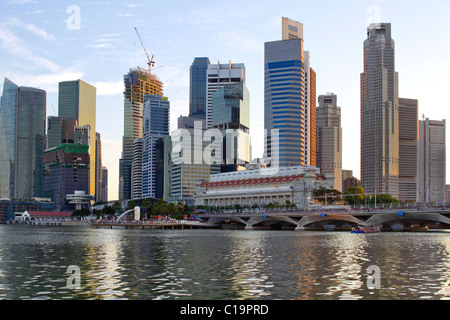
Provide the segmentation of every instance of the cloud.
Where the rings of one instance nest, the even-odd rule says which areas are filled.
[[[36,3],[36,1],[32,0],[10,0],[6,2],[9,4],[23,4],[32,3]]]
[[[104,48],[112,48],[113,46],[111,44],[107,43],[102,43],[98,44],[87,45],[84,47],[91,48],[95,48],[99,49]]]
[[[241,51],[250,52],[254,51],[259,53],[262,49],[262,45],[260,41],[252,37],[251,37],[239,32],[231,31],[229,32],[218,32],[217,37],[224,46],[229,47],[237,52],[243,52]]]
[[[57,39],[55,37],[44,30],[33,24],[26,23],[16,18],[10,18],[0,25],[1,28],[6,29],[16,28],[18,27],[26,30],[31,32],[35,35],[43,39],[49,41],[53,41]]]
[[[17,78],[21,79],[20,81],[21,85],[34,87],[43,89],[48,93],[57,93],[58,91],[59,82],[80,79],[83,77],[83,73],[70,70],[64,70],[57,73],[48,74],[31,75],[27,73],[21,75],[16,73]]]
[[[143,6],[145,6],[145,3],[142,3],[138,4],[127,4],[125,5],[129,8],[133,8]]]
[[[123,94],[124,89],[124,85],[123,81],[119,81],[115,82],[97,82],[93,84],[97,89],[97,95],[101,96],[102,95],[114,95]]]
[[[55,73],[59,71],[60,67],[56,64],[49,60],[36,54],[31,50],[25,46],[21,40],[17,37],[9,30],[0,28],[0,45],[3,50],[8,53],[12,56],[17,57],[29,62],[29,67],[33,69],[44,69],[49,70]]]

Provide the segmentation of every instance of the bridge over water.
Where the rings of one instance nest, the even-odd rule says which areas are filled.
[[[399,226],[405,230],[413,228],[425,228],[429,226],[438,226],[444,229],[450,229],[450,210],[436,210],[429,209],[425,210],[392,210],[358,211],[332,212],[327,211],[319,212],[301,212],[297,211],[289,212],[269,212],[263,213],[259,212],[247,213],[218,213],[204,214],[200,217],[209,224],[233,224],[249,230],[256,228],[269,228],[274,226],[288,228],[294,228],[298,230],[327,228],[329,226],[334,226],[337,228],[350,228],[357,225],[364,226],[370,226],[381,225],[383,230],[392,230]]]

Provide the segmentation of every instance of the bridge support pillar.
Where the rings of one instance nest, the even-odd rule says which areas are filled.
[[[301,226],[297,226],[295,229],[295,231],[304,231],[305,229],[305,227]]]
[[[245,228],[243,229],[248,230],[253,230],[253,226],[248,224],[247,224]]]

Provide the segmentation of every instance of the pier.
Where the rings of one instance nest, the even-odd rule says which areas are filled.
[[[169,221],[109,221],[91,222],[90,224],[94,229],[104,228],[111,229],[115,228],[128,229],[209,229],[220,228],[220,225],[214,224],[210,224],[205,222],[182,220],[173,220]]]

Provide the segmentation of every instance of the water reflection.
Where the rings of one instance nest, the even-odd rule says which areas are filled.
[[[369,235],[358,235],[342,232],[248,231],[196,230],[97,230],[86,228],[35,227],[25,226],[0,226],[0,299],[225,299],[450,299],[450,233],[384,233]],[[71,265],[79,266],[81,271],[81,289],[76,290],[67,288],[67,268]],[[369,289],[367,285],[367,269],[372,265],[379,266],[381,274],[381,289]]]

